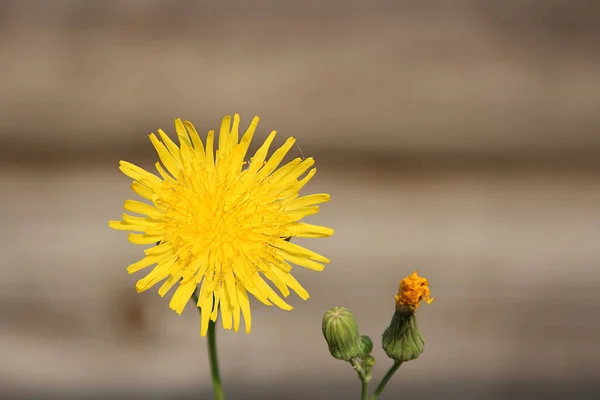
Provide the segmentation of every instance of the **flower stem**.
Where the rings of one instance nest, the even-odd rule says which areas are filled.
[[[217,352],[216,345],[216,336],[215,323],[210,319],[208,329],[207,346],[209,355],[209,359],[214,397],[215,400],[223,400],[224,398],[220,374],[219,369]],[[194,305],[197,306],[198,300],[198,294],[195,290],[191,298],[194,300]],[[200,308],[198,306],[198,311],[202,312]]]
[[[402,363],[402,361],[395,361],[391,368],[389,370],[386,374],[381,381],[373,394],[370,399],[371,400],[375,400],[379,398],[385,387],[392,377],[397,370],[398,370]]]
[[[362,378],[361,379],[362,384],[361,399],[364,400],[368,400],[368,383],[366,379]]]
[[[208,328],[208,338],[207,343],[209,354],[210,365],[211,369],[211,373],[214,395],[215,400],[223,400],[224,398],[220,374],[219,370],[217,353],[216,344],[216,339],[215,322],[211,321],[210,320]]]
[[[369,380],[366,376],[363,368],[360,361],[357,359],[351,360],[351,364],[356,371],[361,381],[361,387],[362,385],[361,394],[361,400],[368,400],[368,388]]]

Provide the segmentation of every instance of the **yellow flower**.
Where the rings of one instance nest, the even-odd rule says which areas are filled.
[[[214,131],[209,131],[204,145],[191,122],[176,119],[175,124],[179,147],[162,130],[158,130],[159,138],[153,133],[149,136],[162,163],[155,164],[160,177],[126,161],[120,161],[120,170],[133,180],[132,190],[152,204],[128,199],[123,208],[144,217],[123,214],[122,221],[110,221],[109,226],[114,229],[132,231],[128,238],[131,243],[145,245],[159,243],[143,251],[146,257],[128,267],[129,274],[154,265],[151,272],[136,283],[136,291],[141,292],[166,279],[157,292],[163,297],[174,285],[179,284],[170,302],[169,307],[180,315],[196,289],[200,286],[197,306],[201,308],[201,335],[206,336],[209,320],[216,321],[220,309],[223,328],[238,331],[241,313],[245,321],[246,333],[251,331],[251,318],[248,292],[266,305],[274,304],[285,310],[293,309],[264,281],[269,279],[285,298],[291,289],[303,299],[308,299],[308,293],[291,274],[291,263],[320,272],[329,259],[289,241],[289,237],[319,238],[331,236],[333,229],[300,222],[303,217],[318,213],[318,204],[330,200],[329,194],[315,194],[298,197],[298,192],[315,175],[314,160],[297,158],[277,169],[286,154],[295,143],[295,138],[290,138],[265,161],[276,132],[272,132],[247,164],[244,160],[259,120],[256,116],[242,137],[238,140],[239,115],[235,114],[231,126],[231,117],[224,116],[218,136],[218,150],[214,152]]]
[[[418,308],[421,301],[426,301],[429,305],[436,297],[430,298],[430,290],[428,286],[428,279],[418,276],[418,271],[415,270],[411,275],[401,280],[398,293],[395,297],[396,305],[396,309],[398,310],[404,307],[407,307],[414,311]]]

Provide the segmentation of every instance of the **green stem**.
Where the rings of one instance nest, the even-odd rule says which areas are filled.
[[[361,381],[361,400],[368,400],[368,387],[369,381],[366,376],[361,364],[362,363],[358,360],[356,359],[351,362],[351,364],[356,371]]]
[[[208,333],[208,339],[207,343],[209,354],[210,365],[211,369],[211,373],[214,395],[215,400],[223,400],[224,398],[218,363],[217,351],[216,346],[216,341],[215,322],[209,320]]]
[[[368,383],[366,379],[365,378],[361,378],[362,386],[361,399],[364,400],[368,400]]]
[[[370,400],[374,400],[378,399],[381,394],[385,388],[385,387],[392,377],[397,370],[398,370],[402,363],[401,361],[395,361],[391,368],[389,370],[383,378],[379,384],[377,388],[373,394]]]
[[[224,396],[219,369],[217,352],[216,345],[216,337],[215,322],[209,320],[207,340],[207,346],[209,355],[209,359],[214,397],[215,400],[223,400]],[[198,296],[197,292],[193,292],[192,298],[194,301],[194,305],[197,306],[198,300]],[[202,312],[199,307],[198,310]]]

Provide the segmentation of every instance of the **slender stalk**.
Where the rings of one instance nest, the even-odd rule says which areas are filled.
[[[352,361],[351,360],[351,364],[356,371],[361,381],[361,400],[368,400],[368,387],[369,381],[366,376],[363,368],[360,361],[356,359]]]
[[[385,388],[385,387],[392,377],[397,370],[398,370],[402,363],[401,361],[395,361],[391,368],[389,370],[386,374],[381,381],[373,394],[370,399],[370,400],[374,400],[378,399],[381,394]]]
[[[209,355],[209,359],[214,397],[215,400],[223,400],[224,396],[219,369],[217,352],[216,345],[216,336],[215,323],[211,319],[209,322],[207,340],[207,346]],[[198,293],[195,291],[192,296],[195,306],[197,306],[198,298]],[[199,307],[198,310],[202,312]]]
[[[361,398],[363,400],[368,400],[368,384],[367,380],[363,377],[361,380],[362,385]]]
[[[223,400],[224,398],[220,374],[219,370],[217,353],[216,344],[216,339],[215,322],[209,320],[207,346],[208,346],[210,365],[211,369],[211,373],[214,395],[215,400]]]

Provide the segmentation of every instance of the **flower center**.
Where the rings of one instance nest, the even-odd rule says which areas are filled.
[[[241,262],[253,270],[259,269],[265,260],[273,257],[275,251],[269,243],[280,238],[285,232],[285,228],[289,222],[282,211],[283,206],[277,199],[277,195],[257,192],[246,186],[238,176],[236,180],[222,180],[216,174],[206,174],[204,180],[194,179],[182,179],[168,183],[170,196],[163,200],[168,208],[165,214],[165,239],[177,249],[179,258],[190,262],[200,257],[220,276],[232,270],[233,265]]]

